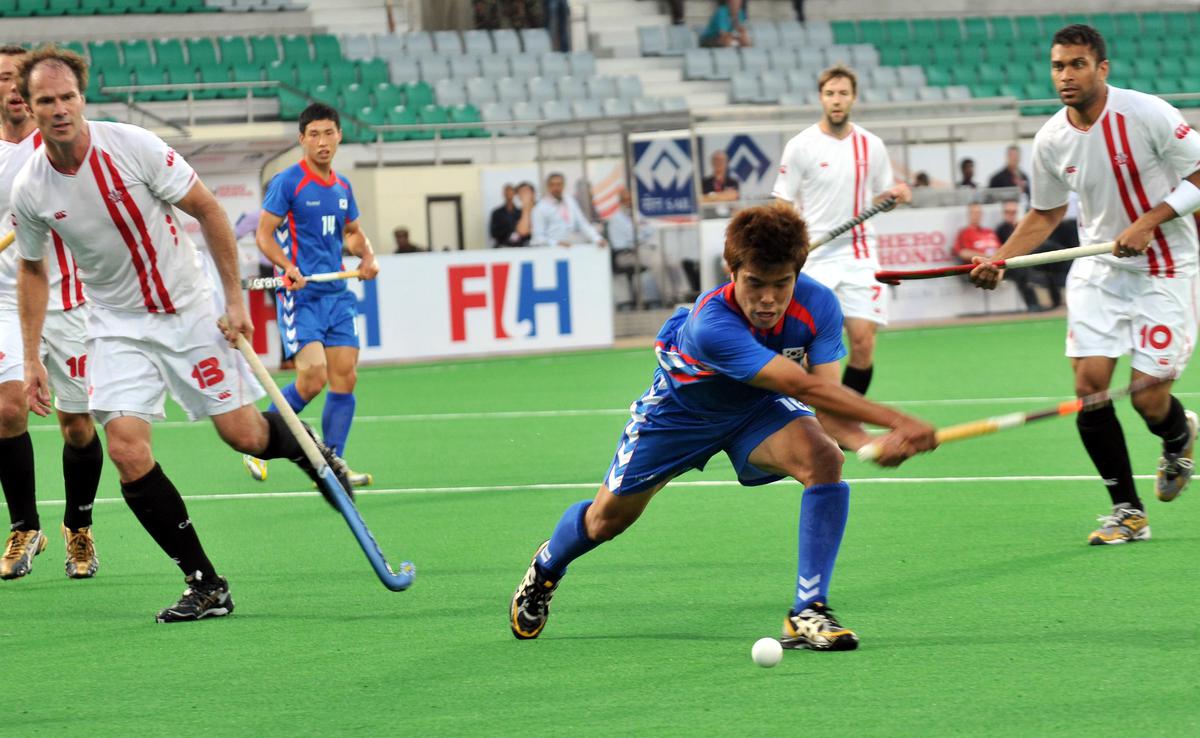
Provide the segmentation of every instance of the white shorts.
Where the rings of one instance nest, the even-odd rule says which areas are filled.
[[[874,260],[830,260],[806,264],[802,272],[833,290],[838,298],[845,318],[856,318],[863,319],[885,326],[888,320],[888,290],[874,278],[878,267]]]
[[[87,376],[88,358],[85,346],[87,306],[80,306],[68,311],[51,311],[46,314],[40,351],[40,359],[46,368],[51,389],[54,395],[54,407],[62,412],[82,414],[88,412]],[[24,357],[18,311],[12,310],[0,310],[0,383],[24,380]]]
[[[90,410],[101,425],[125,414],[149,420],[163,420],[165,399],[167,392],[184,409],[190,420],[230,412],[257,400],[265,394],[242,356],[226,342],[216,324],[217,316],[214,306],[205,301],[176,314],[125,313],[93,307],[88,327],[89,336]]]
[[[1153,278],[1142,272],[1121,269],[1095,259],[1080,259],[1072,265],[1067,281],[1068,331],[1066,342],[1066,356],[1074,358],[1100,356],[1114,358],[1131,353],[1131,368],[1150,376],[1166,377],[1182,375],[1194,347],[1197,325],[1197,281],[1196,277]]]

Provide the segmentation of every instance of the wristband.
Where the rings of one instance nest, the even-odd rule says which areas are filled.
[[[1163,200],[1181,217],[1189,215],[1200,209],[1200,187],[1195,186],[1189,179],[1185,179]]]

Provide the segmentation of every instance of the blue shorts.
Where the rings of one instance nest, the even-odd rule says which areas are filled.
[[[814,411],[793,398],[778,394],[744,412],[719,421],[701,417],[681,407],[667,391],[667,381],[659,369],[650,388],[631,408],[631,419],[624,428],[616,453],[605,480],[605,485],[616,495],[638,494],[690,469],[702,469],[711,457],[723,449],[731,461],[743,486],[765,485],[783,477],[757,468],[748,461],[749,456],[763,441],[797,418],[812,417]]]
[[[346,346],[359,348],[360,344],[357,330],[358,301],[356,295],[348,290],[325,296],[306,296],[302,299],[294,292],[280,290],[276,295],[277,319],[283,345],[284,358],[291,358],[308,343],[317,342],[327,347]]]

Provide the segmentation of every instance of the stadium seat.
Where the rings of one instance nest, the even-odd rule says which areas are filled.
[[[492,39],[496,53],[513,55],[521,53],[521,46],[519,37],[516,31],[511,29],[499,29],[492,31]]]
[[[667,41],[666,34],[663,28],[658,26],[638,27],[639,50],[642,56],[661,56],[665,54],[667,50]]]
[[[632,101],[618,98],[607,98],[602,101],[602,112],[605,117],[626,117],[634,114],[634,110]]]
[[[198,82],[198,77],[195,69],[188,65],[180,66],[179,65],[158,67],[166,72],[166,81],[172,85],[193,84]],[[182,100],[196,93],[185,90],[173,90],[155,93],[153,99],[173,101]],[[141,81],[142,77],[140,71],[138,77]]]
[[[505,55],[494,54],[487,56],[481,57],[480,62],[482,77],[491,80],[497,80],[511,75],[511,72],[508,59]]]
[[[578,77],[590,77],[596,75],[596,62],[595,57],[590,51],[580,51],[570,54],[568,57],[571,75]]]
[[[940,101],[945,100],[945,90],[941,87],[921,87],[916,89],[917,99],[923,101]]]
[[[420,110],[421,108],[434,102],[434,95],[432,87],[428,83],[422,82],[417,82],[404,86],[405,92],[406,105],[416,110]]]
[[[753,46],[749,48],[768,48],[781,45],[780,37],[778,28],[774,22],[758,20],[750,20],[747,25],[747,30]]]
[[[121,49],[124,65],[128,67],[135,68],[151,65],[153,63],[152,58],[152,50],[149,42],[144,39],[138,39],[136,40],[129,40],[121,42]]]
[[[567,103],[556,100],[550,100],[542,103],[541,108],[543,118],[550,121],[560,121],[571,120],[572,114],[569,106]]]
[[[540,76],[540,67],[537,56],[525,54],[518,54],[513,56],[509,60],[509,66],[512,76],[518,78],[529,78]]]
[[[480,107],[483,122],[507,122],[513,120],[511,107],[503,103],[495,102],[485,104]],[[497,126],[494,131],[503,133],[505,129]]]
[[[386,82],[380,83],[369,88],[371,92],[373,100],[373,106],[384,109],[386,111],[398,105],[402,105],[406,102],[402,87]]]
[[[740,69],[740,63],[737,50],[733,48],[718,48],[713,50],[713,77],[716,79],[730,79],[734,73]]]
[[[554,82],[549,79],[541,77],[535,77],[527,80],[527,85],[529,94],[528,98],[531,102],[540,103],[555,99],[557,92]]]
[[[990,31],[988,19],[984,17],[968,17],[963,20],[963,37],[966,42],[973,44],[983,44],[989,42],[990,38]]]
[[[527,101],[523,101],[514,104],[512,108],[512,114],[513,120],[522,121],[537,121],[544,120],[539,104]]]
[[[668,41],[667,50],[663,55],[674,56],[679,56],[684,55],[686,51],[697,47],[697,39],[694,31],[686,25],[673,25],[668,27],[667,32],[667,37]]]
[[[793,69],[784,73],[783,77],[785,85],[786,91],[806,91],[815,87],[815,78],[805,70]]]
[[[120,66],[108,66],[100,69],[101,85],[92,85],[89,89],[96,89],[95,95],[90,96],[97,102],[111,102],[127,100],[126,93],[102,93],[98,90],[102,88],[126,86],[133,84],[131,70]]]
[[[419,58],[435,52],[435,48],[432,35],[427,32],[411,32],[404,35],[404,44],[407,54]]]
[[[464,51],[462,39],[458,32],[454,30],[442,30],[433,32],[434,46],[438,54],[447,55],[461,55]]]
[[[250,46],[253,62],[261,67],[265,68],[281,58],[279,49],[276,38],[272,36],[261,35],[250,37]]]
[[[370,35],[365,33],[345,35],[341,42],[344,56],[348,59],[357,60],[369,59],[375,56],[374,46]]]
[[[414,109],[408,107],[403,105],[396,105],[386,110],[386,115],[385,119],[387,124],[401,126],[415,125],[418,121],[417,115]],[[384,137],[386,141],[399,141],[408,139],[412,132],[408,131],[391,131],[385,133]]]
[[[329,34],[316,34],[311,37],[311,41],[313,52],[312,57],[314,61],[327,64],[344,60],[342,53],[340,43],[337,37]]]
[[[419,122],[423,124],[441,124],[449,122],[447,109],[439,105],[427,105],[420,109],[418,116]],[[432,139],[437,135],[432,129],[417,131],[415,138]]]
[[[218,64],[216,49],[211,38],[191,38],[186,41],[186,45],[189,65],[194,68],[210,67]],[[227,62],[223,62],[227,66],[231,65]]]
[[[545,28],[527,28],[520,31],[520,35],[523,49],[525,53],[540,55],[547,52],[553,51],[550,35]]]
[[[937,28],[937,37],[944,43],[959,43],[964,36],[962,27],[957,17],[943,17],[935,21]]]
[[[899,73],[895,67],[877,67],[868,70],[868,78],[872,87],[883,89],[893,88],[899,85]]]
[[[296,120],[304,109],[309,104],[309,100],[305,95],[286,89],[281,89],[278,94],[279,100],[280,118],[284,120]]]
[[[714,78],[714,64],[711,50],[706,48],[688,50],[684,57],[684,80],[706,80]]]
[[[740,49],[740,69],[747,71],[752,71],[756,73],[763,71],[769,68],[768,56],[766,50],[762,48],[752,47]]]
[[[452,106],[464,104],[468,101],[463,80],[446,78],[437,81],[434,85],[435,99],[438,104],[444,106]]]
[[[390,60],[388,65],[389,69],[390,78],[393,83],[400,84],[414,83],[420,81],[420,72],[416,62],[408,58],[403,57]]]
[[[662,112],[662,104],[658,99],[650,98],[640,98],[632,101],[633,114],[638,115],[650,115],[657,114]]]
[[[370,89],[360,84],[354,83],[341,88],[339,103],[339,109],[350,110],[357,110],[370,107],[373,107]],[[378,110],[381,118],[385,109],[381,108]],[[338,88],[334,86],[335,91]]]
[[[528,100],[528,89],[525,81],[509,77],[498,79],[496,86],[499,101],[511,104]]]
[[[618,97],[629,99],[634,99],[642,97],[643,90],[640,78],[634,75],[624,75],[617,78]]]
[[[482,122],[482,114],[476,106],[468,104],[454,107],[449,110],[449,122],[459,124],[478,123]],[[482,127],[455,129],[447,132],[447,137],[461,138],[466,137],[485,137],[489,135],[488,131]]]
[[[357,70],[359,82],[370,89],[381,83],[385,83],[390,81],[389,72],[387,64],[383,59],[374,59],[362,60],[355,63]]]
[[[888,90],[888,97],[891,102],[902,103],[917,101],[916,89],[905,87],[895,87]]]
[[[315,63],[296,65],[296,74],[297,86],[302,90],[310,90],[321,85],[327,84],[326,71],[324,67]]]
[[[669,96],[661,99],[660,101],[663,112],[687,112],[688,108],[686,98],[682,96]]]
[[[282,52],[281,58],[285,61],[294,65],[305,64],[312,61],[312,53],[308,38],[302,35],[294,34],[288,34],[280,38],[280,45]]]
[[[952,85],[945,88],[946,100],[961,100],[970,99],[971,95],[969,88],[961,85]]]
[[[759,75],[759,103],[776,104],[786,89],[785,80],[777,74],[768,74]]]
[[[814,48],[800,48],[795,53],[796,64],[801,68],[817,71],[825,66],[827,59],[822,50]],[[850,48],[848,47],[838,47],[841,48]]]
[[[378,56],[389,61],[404,56],[405,52],[403,37],[393,34],[376,34],[373,38],[375,51]]]
[[[491,36],[486,30],[467,30],[462,33],[464,52],[476,56],[489,55],[495,52],[494,47],[492,43]]]
[[[796,54],[796,50],[790,47],[778,47],[773,49],[768,50],[768,58],[769,68],[778,73],[784,73],[796,69],[798,65]]]
[[[330,85],[336,89],[341,89],[350,85],[358,83],[358,69],[352,61],[339,60],[325,66],[326,77]]]
[[[577,119],[585,119],[600,118],[604,116],[603,110],[599,101],[588,99],[578,99],[570,102],[570,108],[572,116]]]
[[[261,68],[250,64],[230,67],[230,80],[236,82],[255,82],[262,81],[263,77]],[[267,97],[276,95],[277,91],[271,88],[236,88],[230,93],[230,97],[245,97],[249,91],[255,97]]]
[[[991,37],[993,42],[1000,41],[1009,41],[1016,38],[1016,32],[1011,18],[1007,16],[998,16],[990,19],[990,23]]]
[[[479,107],[489,103],[498,102],[498,92],[495,85],[492,81],[481,77],[466,80],[466,97],[468,102]]]
[[[184,48],[182,42],[178,39],[157,39],[153,43],[155,62],[160,65],[167,64],[185,64]]]
[[[450,77],[450,70],[448,60],[444,57],[432,55],[422,57],[418,60],[417,64],[420,71],[420,79],[431,84],[442,79],[446,79]]]
[[[899,84],[906,86],[916,88],[922,87],[926,84],[926,80],[924,72],[920,66],[910,65],[906,65],[897,68],[899,76]]]
[[[120,67],[122,64],[118,45],[112,41],[90,41],[88,45],[89,56],[92,66],[103,68]]]
[[[566,102],[584,99],[587,97],[584,80],[568,76],[561,77],[556,80],[557,95],[557,99]]]
[[[587,93],[587,97],[597,100],[602,100],[620,97],[615,79],[611,77],[602,76],[588,78],[586,82]]]
[[[840,44],[850,44],[858,41],[857,27],[853,21],[842,20],[830,22],[834,42]]]
[[[557,78],[569,75],[569,63],[566,55],[561,53],[552,52],[541,55],[540,62],[540,76],[552,78]]]
[[[325,84],[320,84],[312,87],[306,90],[309,97],[316,101],[336,108],[339,103],[339,96],[337,90],[330,86]]]

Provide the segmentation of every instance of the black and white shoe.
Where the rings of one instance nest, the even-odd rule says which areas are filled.
[[[537,638],[548,620],[549,606],[558,582],[542,576],[536,564],[537,558],[547,546],[550,541],[545,541],[537,549],[524,578],[517,588],[510,603],[510,626],[514,636],[519,639],[524,640]]]
[[[308,424],[304,423],[304,427],[316,445],[319,451],[352,502],[354,498],[349,469],[345,462],[328,447]],[[301,454],[298,458],[292,459],[312,480],[330,505],[336,508],[333,498],[322,486],[320,477],[310,463],[305,455]]]
[[[185,578],[188,586],[176,604],[158,612],[155,622],[164,623],[194,621],[210,617],[221,617],[229,615],[234,609],[234,603],[230,595],[228,584],[225,578],[218,576],[210,582],[203,581],[202,573],[198,572]]]
[[[783,637],[779,640],[784,649],[807,649],[821,651],[842,651],[855,650],[859,643],[857,635],[849,629],[842,626],[832,614],[832,609],[822,602],[814,602],[798,613],[790,612],[783,625]]]

